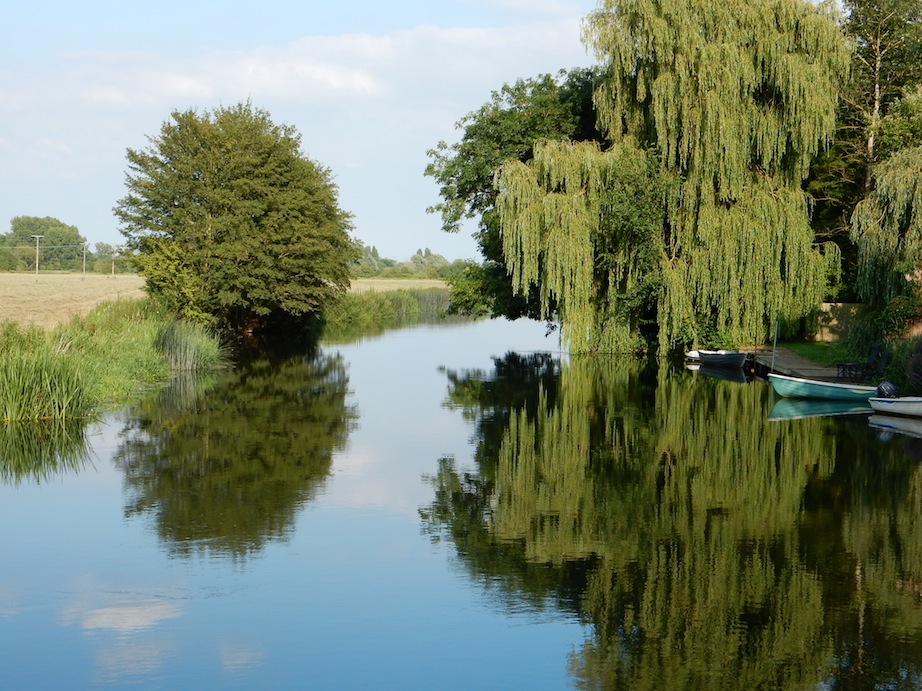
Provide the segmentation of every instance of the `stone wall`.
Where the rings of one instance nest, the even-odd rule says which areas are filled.
[[[830,342],[840,340],[857,313],[861,305],[857,303],[823,303],[817,321],[817,329],[813,339],[817,341]]]

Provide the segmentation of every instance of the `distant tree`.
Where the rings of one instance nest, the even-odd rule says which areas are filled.
[[[68,225],[53,217],[18,216],[12,219],[10,232],[6,236],[7,247],[13,248],[19,261],[31,270],[35,269],[35,235],[43,236],[39,239],[39,264],[42,269],[71,270],[79,268],[79,264],[82,259],[83,247],[86,241],[80,234],[76,226]]]
[[[292,126],[274,124],[267,113],[244,103],[207,112],[175,111],[146,150],[128,150],[127,194],[114,209],[137,269],[146,279],[149,294],[180,315],[238,332],[262,328],[320,313],[329,300],[349,287],[349,265],[358,252],[349,234],[352,216],[340,209],[330,171],[300,153],[301,137]]]

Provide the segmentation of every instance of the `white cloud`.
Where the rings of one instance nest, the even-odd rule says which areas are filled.
[[[101,629],[114,631],[120,634],[132,634],[151,628],[164,621],[179,618],[182,614],[182,608],[175,602],[157,599],[134,599],[115,602],[101,607],[82,608],[78,603],[61,613],[65,623],[77,622],[83,629],[88,631]]]
[[[292,125],[302,133],[306,153],[334,171],[344,208],[355,214],[357,236],[389,257],[405,260],[418,246],[428,246],[451,259],[476,255],[471,238],[440,233],[438,219],[423,210],[437,201],[434,183],[421,175],[426,163],[425,152],[441,139],[455,140],[454,122],[486,101],[504,82],[590,63],[579,41],[579,17],[573,11],[502,27],[450,28],[422,25],[381,35],[362,33],[303,37],[285,45],[230,51],[208,48],[156,52],[95,50],[58,55],[46,66],[0,72],[0,145],[4,152],[0,176],[7,192],[0,201],[0,222],[18,215],[55,213],[84,232],[92,242],[117,240],[111,208],[123,193],[124,149],[142,147],[174,109],[209,109],[250,99],[257,107],[267,110],[276,122]],[[518,0],[497,0],[505,9],[532,16],[566,10],[569,4],[551,0],[525,5]],[[54,184],[77,175],[84,179],[78,188]],[[100,228],[110,228],[107,238],[90,233]]]

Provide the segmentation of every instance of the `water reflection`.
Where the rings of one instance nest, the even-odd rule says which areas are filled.
[[[62,473],[79,471],[88,463],[90,456],[85,426],[82,422],[20,423],[0,424],[0,483],[15,485],[25,481],[45,482]]]
[[[209,382],[183,380],[133,409],[113,461],[123,472],[128,493],[126,516],[147,515],[154,517],[159,535],[174,555],[205,553],[242,558],[261,548],[267,540],[286,539],[299,509],[317,492],[330,472],[333,451],[342,448],[355,419],[355,412],[346,405],[348,378],[342,358],[320,354],[312,357],[298,357],[279,363],[259,359]]]
[[[463,472],[446,458],[431,481],[436,498],[421,511],[425,530],[436,539],[451,539],[472,578],[502,590],[505,598],[567,607],[592,625],[592,634],[568,663],[574,684],[590,688],[785,688],[821,685],[835,688],[922,687],[922,483],[918,464],[900,446],[881,444],[863,419],[810,417],[768,422],[772,401],[768,387],[705,379],[667,369],[646,371],[635,363],[580,357],[561,368],[547,360],[498,360],[495,373],[449,373],[449,400],[477,421],[476,472]],[[505,383],[505,370],[531,367],[521,387]]]

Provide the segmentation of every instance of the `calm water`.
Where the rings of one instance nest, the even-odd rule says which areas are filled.
[[[627,689],[804,688],[835,689],[922,688],[922,440],[898,431],[873,429],[867,416],[810,417],[820,411],[777,407],[767,386],[718,380],[680,370],[642,368],[621,358],[562,358],[541,324],[488,322],[440,328],[420,327],[282,362],[259,362],[211,381],[184,382],[87,430],[4,431],[0,443],[0,635],[3,688],[161,687],[166,688],[623,688]]]

